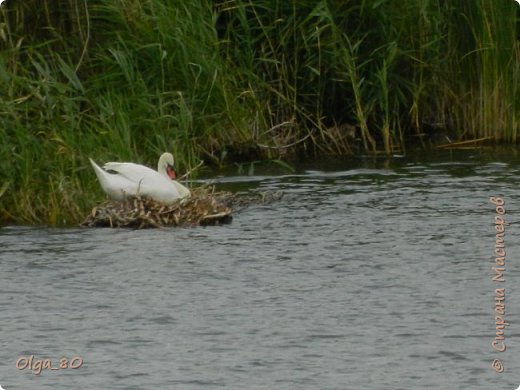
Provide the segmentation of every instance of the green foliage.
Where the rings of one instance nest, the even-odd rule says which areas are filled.
[[[180,2],[171,0],[30,0],[5,2],[0,11],[0,220],[57,225],[75,224],[102,194],[86,157],[100,161],[129,160],[154,165],[161,151],[173,151],[182,171],[197,164],[200,158],[219,164],[232,160],[242,163],[266,158],[279,159],[292,152],[345,154],[357,151],[387,152],[405,148],[407,141],[426,129],[451,134],[455,139],[492,137],[499,141],[516,142],[519,128],[520,51],[518,29],[519,7],[511,0],[459,0],[451,3],[438,0],[322,0],[318,1],[242,0]]]

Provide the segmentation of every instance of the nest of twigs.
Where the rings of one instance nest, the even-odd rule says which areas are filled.
[[[192,196],[167,205],[143,196],[132,196],[120,201],[108,201],[98,206],[94,207],[81,226],[92,227],[125,227],[140,228],[180,226],[215,225],[229,223],[232,219],[232,211],[244,207],[248,204],[255,203],[266,203],[281,198],[281,193],[271,194],[264,193],[253,196],[240,196],[227,192],[216,192],[213,187],[203,187],[196,189],[192,189]]]

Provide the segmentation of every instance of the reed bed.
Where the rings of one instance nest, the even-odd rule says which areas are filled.
[[[155,0],[30,0],[5,2],[0,9],[0,220],[6,222],[57,225],[76,225],[100,193],[87,159],[131,161],[152,165],[162,151],[174,151],[180,171],[192,168],[201,158],[217,167],[232,162],[327,154],[384,153],[403,152],[418,140],[424,145],[447,137],[454,141],[489,138],[497,142],[517,143],[520,119],[520,80],[519,7],[513,0],[460,0],[453,2],[430,0],[281,1],[277,0],[196,0],[184,3]]]

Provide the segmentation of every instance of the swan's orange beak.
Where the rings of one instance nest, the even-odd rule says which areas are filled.
[[[170,178],[170,179],[175,180],[176,178],[176,173],[174,169],[173,170],[173,166],[169,165],[167,167],[167,173]]]

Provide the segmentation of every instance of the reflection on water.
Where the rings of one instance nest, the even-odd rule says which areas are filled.
[[[0,384],[7,390],[36,388],[41,389],[346,389],[414,389],[418,388],[459,389],[517,388],[518,380],[513,374],[520,366],[520,348],[513,339],[520,320],[520,296],[513,287],[518,276],[516,227],[520,217],[516,196],[520,188],[518,159],[514,153],[494,155],[467,152],[432,158],[395,158],[388,160],[341,160],[313,162],[291,174],[258,169],[255,176],[217,178],[219,185],[230,189],[283,190],[286,196],[275,204],[252,207],[241,212],[229,226],[154,230],[66,229],[7,227],[0,230],[0,305],[2,321]],[[508,350],[499,356],[490,347],[494,335],[493,286],[491,272],[493,244],[493,209],[487,201],[490,195],[504,195],[511,224],[506,241],[509,260],[506,273]],[[84,364],[77,369],[43,370],[39,376],[15,367],[18,357],[31,355],[58,365],[60,358],[82,357]],[[502,358],[507,370],[500,377],[489,367],[493,358]]]

